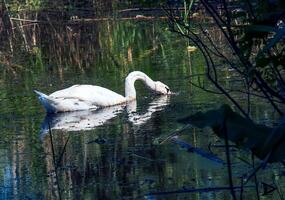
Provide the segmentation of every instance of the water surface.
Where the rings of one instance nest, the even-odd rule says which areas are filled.
[[[176,120],[183,116],[219,107],[222,103],[228,103],[224,97],[205,92],[194,87],[189,83],[193,76],[204,72],[204,63],[199,52],[189,53],[187,50],[188,42],[167,31],[167,23],[158,21],[104,21],[95,23],[56,25],[37,25],[35,29],[28,26],[25,33],[28,39],[26,43],[22,41],[20,34],[12,45],[4,42],[2,58],[8,60],[0,64],[1,71],[0,84],[1,115],[0,128],[0,199],[7,199],[169,199],[227,199],[231,197],[229,189],[224,190],[177,193],[154,196],[147,196],[152,192],[178,191],[196,188],[228,187],[228,168],[223,163],[226,159],[223,139],[217,137],[208,129],[186,128],[180,135],[180,139],[198,149],[211,154],[212,158],[188,150],[180,143],[169,141],[161,142],[170,134],[184,127]],[[157,96],[151,93],[140,82],[136,83],[137,95],[136,105],[132,104],[88,112],[65,113],[57,116],[46,116],[44,110],[33,93],[33,89],[48,93],[76,84],[91,84],[103,86],[124,95],[124,79],[128,73],[135,70],[143,71],[155,80],[160,80],[179,94],[168,98]],[[273,164],[258,173],[259,191],[252,187],[243,190],[246,199],[255,199],[263,193],[262,182],[277,185],[280,191],[284,185],[283,170],[280,164]],[[234,182],[238,187],[244,172],[252,170],[247,162],[252,163],[251,151],[232,148],[232,157]],[[264,103],[259,101],[253,105],[252,115],[258,122],[271,124],[274,114]],[[269,196],[263,195],[262,199],[281,199],[280,195],[275,191]],[[206,80],[201,78],[205,85],[209,84]],[[253,186],[254,180],[247,184]],[[229,80],[225,84],[232,84]]]

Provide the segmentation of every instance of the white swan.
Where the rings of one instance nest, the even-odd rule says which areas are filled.
[[[169,87],[159,81],[154,81],[142,72],[138,71],[134,71],[127,76],[125,80],[125,97],[110,90],[99,86],[87,85],[75,85],[65,89],[57,91],[49,95],[47,95],[35,90],[36,95],[37,94],[40,101],[48,113],[53,113],[71,111],[82,110],[97,109],[101,107],[106,107],[125,103],[136,99],[136,91],[134,85],[136,80],[141,80],[147,85],[149,89],[159,94],[171,94]]]

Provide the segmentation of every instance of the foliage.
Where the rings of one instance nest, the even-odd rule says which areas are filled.
[[[211,110],[203,113],[199,112],[181,119],[179,121],[186,124],[190,124],[199,128],[203,128],[208,126],[212,128],[214,133],[225,141],[225,149],[227,161],[229,182],[233,199],[238,199],[233,188],[234,188],[231,157],[229,141],[235,142],[237,148],[250,149],[254,155],[263,160],[257,167],[253,162],[252,166],[253,170],[249,173],[244,173],[242,176],[241,188],[245,186],[253,176],[255,179],[255,187],[258,188],[257,175],[258,171],[265,168],[268,162],[283,162],[284,158],[284,138],[285,122],[284,117],[276,127],[274,128],[269,127],[262,124],[257,124],[235,112],[227,105],[222,105],[219,109]],[[271,185],[271,192],[275,190],[277,187]],[[244,199],[242,193],[240,193],[240,199]],[[257,199],[260,199],[259,195],[257,190]],[[265,189],[264,194],[267,193]],[[248,161],[247,164],[251,165]]]
[[[200,128],[203,128],[208,126],[212,128],[214,133],[220,137],[225,138],[225,134],[227,134],[228,139],[235,143],[239,146],[245,149],[251,149],[255,155],[261,159],[265,159],[270,152],[270,157],[267,158],[269,162],[275,162],[284,160],[284,154],[280,154],[280,152],[284,152],[284,147],[283,140],[285,132],[284,131],[284,124],[276,129],[271,128],[267,126],[260,124],[256,124],[250,121],[236,113],[227,105],[223,105],[218,109],[208,111],[204,113],[199,112],[193,115],[180,119],[179,121],[186,124],[190,124]]]
[[[285,10],[283,2],[279,1],[270,2],[268,1],[237,1],[223,1],[216,3],[206,0],[201,0],[193,6],[189,6],[188,12],[193,13],[196,8],[201,6],[200,14],[204,15],[209,18],[208,23],[214,23],[216,31],[221,35],[223,41],[226,41],[227,46],[221,46],[219,41],[214,37],[215,33],[209,32],[202,24],[194,29],[187,21],[189,15],[183,15],[172,5],[168,4],[166,8],[169,16],[171,30],[187,38],[199,48],[203,55],[206,63],[206,75],[219,91],[231,100],[248,119],[249,117],[251,97],[257,94],[268,100],[271,105],[280,115],[284,114],[280,106],[285,103],[285,70],[284,66],[285,54],[284,35],[285,37],[284,14]],[[227,65],[227,71],[232,71],[231,73],[236,77],[235,81],[240,83],[238,86],[244,85],[244,90],[241,91],[232,87],[230,88],[224,85],[224,74],[220,73],[219,65]],[[240,101],[233,96],[237,92],[247,94],[247,109],[242,107]],[[202,89],[206,88],[200,85]]]

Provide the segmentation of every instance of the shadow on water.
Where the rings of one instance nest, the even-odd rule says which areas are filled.
[[[249,149],[259,158],[263,160],[265,159],[269,162],[280,162],[284,160],[285,156],[285,123],[281,120],[279,125],[275,129],[264,125],[257,124],[249,120],[234,112],[228,105],[225,105],[220,108],[216,110],[211,110],[207,112],[203,113],[198,113],[194,115],[179,120],[179,122],[186,123],[193,125],[200,128],[211,127],[214,133],[220,137],[225,139],[226,138],[233,142],[240,148]]]
[[[237,199],[235,190],[238,189],[234,185],[233,177],[235,176],[232,171],[232,166],[231,155],[233,149],[238,148],[251,150],[251,152],[261,160],[260,164],[256,166],[254,159],[252,163],[244,160],[240,160],[252,167],[249,169],[240,176],[241,180],[240,186],[238,188],[240,191],[240,199],[244,198],[243,197],[242,191],[248,186],[246,185],[253,177],[255,185],[257,197],[256,198],[260,199],[259,188],[261,184],[264,190],[263,195],[269,194],[280,189],[274,184],[269,184],[257,179],[257,172],[262,169],[265,169],[267,163],[280,162],[284,164],[285,153],[285,127],[284,118],[280,120],[279,125],[273,128],[263,125],[257,124],[233,111],[230,106],[224,105],[217,109],[204,112],[200,112],[178,120],[179,122],[192,125],[199,128],[211,127],[214,133],[225,141],[225,145],[221,145],[218,147],[224,147],[225,149],[228,170],[229,186],[227,189],[231,190],[232,198]],[[180,142],[177,135],[170,139],[178,141],[180,145],[186,145],[189,149],[189,144]],[[203,156],[204,155],[199,152],[193,148],[192,151]],[[192,189],[184,192],[196,192],[196,189]],[[229,144],[229,140],[237,145],[234,146]],[[279,196],[282,200],[283,195],[279,190]],[[164,193],[157,192],[153,195],[160,195]],[[212,188],[206,188],[210,192]],[[206,154],[208,158],[210,154]]]

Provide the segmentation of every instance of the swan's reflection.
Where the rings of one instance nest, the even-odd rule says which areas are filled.
[[[144,114],[138,114],[136,110],[137,108],[137,102],[135,101],[129,102],[128,104],[108,107],[93,111],[87,110],[89,111],[82,111],[68,112],[49,115],[46,116],[42,124],[41,129],[40,137],[42,138],[48,133],[49,129],[54,130],[73,131],[92,130],[98,126],[102,125],[109,120],[113,118],[123,111],[126,106],[128,116],[128,120],[135,125],[139,125],[143,124],[149,120],[154,112],[160,111],[164,109],[169,103],[169,96],[164,95],[156,98],[148,105],[150,105],[147,110]]]
[[[147,122],[151,117],[154,112],[160,111],[164,109],[169,103],[169,96],[165,95],[158,97],[152,101],[149,105],[148,109],[142,114],[138,114],[136,108],[137,110],[137,102],[135,101],[127,105],[128,119],[133,124],[139,126],[137,125],[141,125]]]
[[[46,115],[41,127],[41,137],[42,137],[48,132],[49,128],[52,130],[75,131],[87,130],[91,130],[98,126],[103,125],[105,122],[114,117],[118,114],[121,113],[125,106],[126,105],[119,105],[117,106],[113,106],[104,108],[97,110],[92,111],[92,110],[79,111],[60,113],[54,114],[50,114]]]

